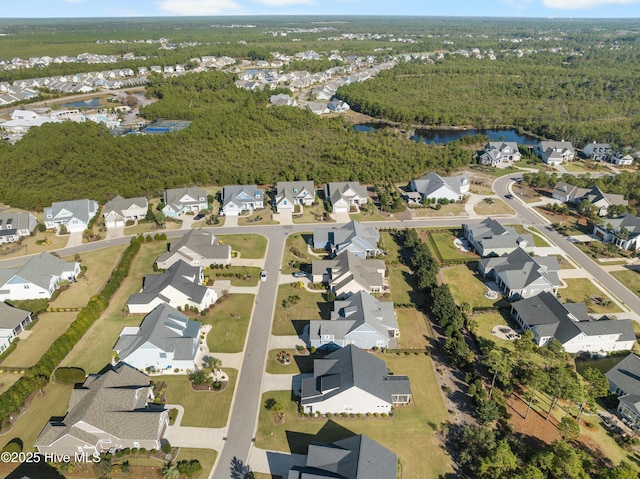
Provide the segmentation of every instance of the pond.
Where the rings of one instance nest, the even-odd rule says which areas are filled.
[[[101,107],[100,98],[94,98],[86,100],[66,103],[61,106],[71,108],[94,108]]]

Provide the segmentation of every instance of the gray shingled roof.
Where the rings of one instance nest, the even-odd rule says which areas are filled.
[[[47,252],[43,252],[36,256],[30,258],[22,267],[3,270],[0,275],[0,286],[15,275],[29,282],[48,290],[49,289],[52,276],[59,276],[64,272],[73,271],[75,268],[75,262],[67,262]]]
[[[204,258],[213,260],[218,259],[225,259],[229,257],[231,248],[229,245],[220,245],[214,234],[200,229],[192,229],[179,240],[171,243],[169,251],[162,254],[156,259],[156,262],[164,262],[176,255],[190,262],[193,258],[193,253]]]
[[[245,203],[252,203],[256,201],[263,201],[264,195],[264,190],[258,188],[254,183],[253,185],[228,185],[223,187],[222,195],[223,199],[223,208],[230,203],[234,203],[239,207]]]
[[[353,196],[350,192],[350,190],[362,198],[368,198],[367,188],[358,182],[331,182],[326,185],[326,187],[328,194],[328,198],[332,205],[344,197],[348,202]]]
[[[114,347],[121,360],[126,361],[126,358],[145,344],[149,343],[166,352],[174,352],[174,360],[194,360],[199,343],[198,335],[201,322],[189,320],[184,314],[165,304],[158,306],[145,316],[136,334],[125,334],[120,336]]]
[[[312,262],[312,275],[319,276],[330,270],[331,272],[331,283],[337,289],[341,288],[335,281],[356,281],[364,287],[370,290],[371,287],[382,286],[382,276],[379,271],[386,269],[384,261],[372,259],[363,259],[348,251],[334,259],[317,260]]]
[[[640,218],[633,215],[629,213],[626,213],[616,218],[607,219],[605,224],[609,224],[613,226],[613,231],[619,232],[622,227],[624,227],[628,230],[630,234],[630,238],[640,235]]]
[[[609,381],[628,394],[633,394],[640,395],[640,358],[634,354],[630,354],[608,371],[606,375]]]
[[[434,172],[430,172],[422,178],[416,179],[412,182],[415,191],[420,193],[424,196],[429,197],[438,190],[443,187],[447,188],[454,194],[460,196],[463,194],[461,189],[464,185],[468,185],[468,180],[464,175],[449,177],[443,177]]]
[[[511,253],[497,257],[483,258],[479,262],[484,268],[485,274],[489,274],[492,270],[495,276],[499,277],[506,286],[512,290],[519,290],[523,289],[534,282],[542,278],[552,286],[557,287],[562,285],[558,276],[559,266],[556,256],[537,257],[533,257],[523,250],[518,248]]]
[[[314,243],[329,243],[336,249],[338,255],[350,245],[364,252],[376,249],[380,238],[379,232],[376,228],[368,227],[356,221],[351,221],[342,226],[330,228],[316,228],[314,231]]]
[[[84,199],[78,200],[56,202],[52,203],[52,206],[44,209],[44,215],[45,221],[64,219],[75,217],[85,223],[88,223],[97,212],[98,208],[98,204],[94,200]],[[58,217],[63,210],[70,212],[72,216]],[[47,217],[51,214],[52,218]]]
[[[310,197],[315,198],[315,186],[313,181],[288,181],[284,182],[278,182],[277,184],[275,201],[278,203],[285,197],[292,205],[295,199],[300,197],[303,191],[307,193],[304,198]]]
[[[169,189],[165,190],[164,201],[166,205],[172,205],[179,210],[181,205],[197,204],[207,201],[207,193],[205,190],[195,187],[183,188]],[[187,201],[183,203],[181,199],[186,195],[193,199],[191,201]],[[205,198],[201,201],[199,198]]]
[[[30,232],[36,227],[37,221],[35,217],[31,213],[25,212],[8,212],[6,213],[0,213],[0,236],[6,236],[15,235],[18,230],[29,230]]]
[[[525,241],[528,246],[533,247],[534,243],[532,234],[517,234],[512,226],[504,226],[497,221],[491,218],[487,218],[480,223],[476,224],[463,224],[464,228],[471,233],[473,240],[482,246],[484,250],[511,248],[517,248]]]
[[[141,207],[147,208],[148,204],[147,198],[143,197],[125,198],[121,196],[117,196],[105,204],[103,211],[103,216],[107,216],[111,211],[114,211],[120,215],[122,215],[123,211],[133,206]]]
[[[295,466],[289,472],[288,479],[311,479],[322,478],[345,479],[397,479],[397,455],[364,435],[358,435],[329,444],[313,442],[309,446],[306,466]]]
[[[30,316],[30,312],[13,307],[5,303],[0,301],[0,329],[6,329],[13,330],[27,318]]]

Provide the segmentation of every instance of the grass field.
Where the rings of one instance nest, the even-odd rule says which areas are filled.
[[[507,214],[515,214],[514,210],[503,201],[500,199],[494,199],[492,204],[482,201],[478,203],[474,206],[474,210],[476,214],[489,216]]]
[[[166,222],[163,229],[157,229],[155,222],[148,223],[146,222],[139,223],[128,227],[125,227],[124,232],[125,235],[129,235],[150,234],[153,236],[157,233],[161,233],[168,230],[172,230],[179,229],[182,225],[182,221],[180,220],[177,221],[173,220]]]
[[[413,216],[418,218],[427,217],[460,216],[465,210],[465,205],[460,203],[451,203],[447,205],[443,205],[438,211],[434,208],[430,207],[412,208],[410,210]]]
[[[45,251],[49,251],[64,248],[68,241],[69,235],[58,236],[52,232],[36,232],[36,235],[24,237],[19,245],[11,243],[4,245],[0,248],[0,258],[4,259],[23,256],[27,255],[38,254]],[[46,239],[48,244],[37,245],[35,241]]]
[[[458,303],[467,302],[473,307],[496,307],[502,300],[501,295],[496,299],[490,299],[484,296],[487,288],[476,271],[472,271],[467,265],[457,265],[440,269],[444,277],[444,282],[449,285],[452,294],[454,298]]]
[[[87,373],[95,373],[101,370],[105,365],[110,363],[112,358],[112,349],[118,338],[123,326],[137,326],[141,323],[143,315],[124,317],[123,312],[126,302],[131,294],[138,292],[141,288],[143,276],[153,272],[152,265],[158,255],[166,249],[166,244],[162,242],[144,243],[132,263],[129,275],[123,282],[111,299],[109,305],[103,314],[91,327],[62,362],[61,366],[75,366],[83,368]]]
[[[18,342],[15,350],[9,354],[0,367],[29,367],[34,365],[60,335],[64,333],[77,316],[79,312],[65,312],[59,313],[41,313],[38,320],[34,323],[27,338]]]
[[[213,281],[220,280],[224,281],[226,280],[230,280],[232,286],[240,286],[251,287],[259,285],[259,279],[261,268],[248,266],[231,266],[230,268],[218,269],[207,269],[204,271],[204,275],[213,279]],[[223,276],[226,274],[231,276]]]
[[[314,206],[304,206],[302,214],[293,214],[293,220],[294,224],[316,223],[318,224],[331,223],[336,221],[329,217],[328,216],[325,220],[324,215],[325,211],[323,203],[319,203]]]
[[[250,294],[231,294],[227,299],[223,299],[221,303],[213,306],[206,317],[197,319],[206,324],[211,324],[212,328],[207,335],[207,345],[211,353],[212,352],[234,353],[243,351],[244,344],[254,302],[254,295]]]
[[[2,372],[0,375],[0,394],[5,391],[19,379],[22,377],[22,374],[11,372]],[[0,365],[0,371],[2,368]]]
[[[238,225],[241,226],[271,225],[279,224],[279,222],[271,219],[271,210],[266,208],[264,209],[254,211],[251,215],[243,215],[238,217]]]
[[[401,249],[390,232],[381,232],[381,242],[386,253],[386,262],[388,270],[388,278],[390,290],[389,300],[393,301],[396,304],[421,304],[425,299],[424,293],[415,291],[415,279],[409,267],[401,263]]]
[[[534,240],[534,247],[549,247],[551,246],[541,235],[539,231],[534,228],[527,229],[522,225],[521,224],[510,225],[515,229],[516,233],[521,234],[527,234],[527,233],[532,235]]]
[[[240,253],[240,257],[246,259],[259,259],[264,258],[267,246],[267,238],[261,235],[255,234],[229,234],[225,235],[216,235],[221,244],[227,244],[231,246],[233,251],[236,251]]]
[[[472,318],[475,322],[477,326],[476,333],[477,336],[487,341],[493,342],[495,346],[509,352],[514,352],[515,350],[513,342],[508,340],[499,338],[491,333],[491,330],[496,326],[509,326],[503,315],[498,311],[475,312]]]
[[[197,427],[220,428],[226,425],[237,376],[237,370],[226,368],[222,368],[229,376],[229,385],[223,392],[203,391],[194,391],[186,375],[182,374],[154,376],[153,381],[158,382],[163,381],[167,383],[166,399],[168,404],[179,404],[183,406],[185,411],[181,424],[183,426]]]
[[[5,435],[0,437],[0,444],[2,447],[15,438],[20,438],[23,442],[25,452],[34,450],[33,445],[39,434],[52,416],[65,416],[69,404],[69,400],[72,390],[72,386],[68,385],[49,383],[44,390],[44,395],[35,395],[27,410],[16,422],[13,428]]]
[[[283,257],[282,270],[284,272],[292,272],[298,270],[298,268],[293,268],[288,265],[295,263],[300,263],[310,265],[313,260],[321,259],[322,258],[309,253],[308,245],[312,238],[313,234],[310,232],[303,232],[301,233],[295,233],[288,236],[285,245]]]
[[[472,252],[462,252],[454,246],[454,239],[461,235],[461,230],[455,229],[442,231],[424,230],[419,230],[419,236],[433,251],[435,257],[441,259],[445,262],[450,261],[469,261],[478,260],[479,256]]]
[[[321,307],[325,312],[329,310],[330,303],[325,302],[322,294],[310,292],[304,289],[297,288],[292,284],[284,284],[279,286],[272,330],[272,334],[277,335],[297,335],[302,334],[304,326],[311,320],[317,320],[322,319],[321,312]],[[290,296],[300,296],[299,302],[289,308],[284,308],[282,302]]]
[[[284,350],[291,355],[292,360],[290,364],[284,365],[277,362],[276,355],[283,350],[282,349],[276,349],[268,351],[266,372],[270,374],[288,374],[313,373],[313,365],[314,355],[299,355],[296,349],[286,349]]]
[[[394,374],[404,374],[410,377],[415,406],[397,408],[394,419],[354,418],[334,418],[329,420],[325,418],[302,418],[298,416],[295,403],[291,399],[291,391],[278,391],[266,393],[262,396],[262,404],[267,399],[272,397],[286,406],[286,423],[281,425],[274,422],[271,413],[262,408],[260,413],[256,446],[263,449],[306,454],[310,441],[330,442],[357,434],[365,434],[397,454],[402,465],[403,477],[408,478],[426,477],[430,478],[443,477],[452,471],[449,457],[441,448],[434,434],[448,417],[430,358],[424,354],[405,356],[386,354],[380,356]]]
[[[611,275],[627,287],[631,291],[640,297],[640,271],[627,269],[628,270],[614,271],[610,272]]]
[[[620,308],[614,303],[608,295],[599,289],[587,278],[568,278],[564,280],[568,287],[559,289],[558,293],[561,297],[563,303],[570,302],[576,303],[581,302],[585,302],[587,306],[587,310],[592,313],[602,314],[611,313],[616,313],[621,312]],[[608,302],[608,305],[602,304]]]
[[[431,334],[426,322],[426,319],[423,313],[413,308],[396,308],[395,310],[400,331],[400,336],[398,340],[398,349],[419,349],[424,350],[428,347]]]

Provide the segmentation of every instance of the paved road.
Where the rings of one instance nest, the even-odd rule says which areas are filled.
[[[548,229],[549,221],[536,213],[515,198],[505,200],[516,212],[518,216],[524,224],[534,226],[566,253],[581,267],[594,277],[600,284],[614,295],[635,314],[635,320],[640,313],[640,298],[596,263],[562,235],[552,229]],[[504,176],[496,180],[493,185],[494,192],[501,198],[510,193],[509,186],[512,182],[512,178],[522,178],[521,174]]]

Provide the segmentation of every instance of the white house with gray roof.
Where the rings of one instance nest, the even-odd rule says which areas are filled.
[[[143,279],[143,286],[141,292],[132,294],[126,303],[130,314],[148,313],[161,304],[167,304],[175,308],[195,308],[201,311],[210,306],[217,300],[217,292],[213,289],[202,286],[204,279],[203,266],[191,266],[180,259],[161,274],[146,275]]]
[[[412,395],[409,378],[405,376],[390,375],[384,361],[352,344],[335,351],[322,358],[315,359],[313,377],[303,378],[300,403],[305,413],[389,413],[393,405],[407,404],[411,401]]]
[[[192,213],[197,214],[199,211],[208,209],[208,198],[206,190],[196,187],[188,187],[184,188],[166,189],[163,200],[165,205],[162,209],[164,215],[171,218],[177,218],[186,213]]]
[[[485,145],[483,153],[478,158],[478,162],[481,164],[501,168],[513,166],[513,163],[521,160],[521,153],[520,153],[516,142],[497,141],[499,142],[489,142]]]
[[[363,259],[381,254],[382,250],[378,246],[380,239],[379,231],[376,228],[368,227],[356,221],[352,221],[342,226],[329,228],[315,228],[313,235],[313,245],[314,249],[327,249],[331,254],[331,256],[338,256],[348,251]]]
[[[614,205],[628,205],[627,199],[626,201],[623,195],[604,193],[599,187],[595,186],[591,188],[581,188],[565,182],[558,182],[553,188],[552,197],[566,203],[570,203],[577,204],[586,199],[592,205],[596,207],[600,216],[606,216],[609,206]]]
[[[595,320],[589,316],[585,303],[572,303],[562,304],[552,293],[544,292],[537,295],[511,304],[511,313],[522,329],[530,329],[534,334],[534,340],[538,346],[544,346],[552,339],[559,341],[568,353],[596,353],[620,351],[626,351],[632,349],[636,339],[631,320],[626,319],[612,320],[606,318]]]
[[[24,265],[18,268],[0,269],[0,301],[9,300],[49,299],[62,281],[74,282],[80,272],[80,264],[76,262],[67,262],[47,252],[43,252],[38,255],[30,258]]]
[[[53,229],[58,230],[62,226],[66,227],[66,230],[71,233],[76,232],[82,232],[87,229],[90,221],[98,212],[99,206],[97,201],[86,199],[72,201],[54,202],[52,206],[44,209],[44,216],[45,226],[49,229]]]
[[[361,291],[365,291],[373,293],[382,293],[385,287],[385,280],[386,266],[383,260],[364,259],[348,251],[332,259],[317,260],[312,262],[312,282],[317,283],[325,283],[329,285],[330,290],[334,292],[337,298],[344,298]]]
[[[368,202],[368,195],[366,187],[357,182],[333,182],[325,185],[325,195],[332,206],[334,212],[338,213],[343,212],[350,212],[351,207],[358,208]]]
[[[395,340],[400,334],[394,309],[392,302],[383,302],[378,300],[365,291],[361,291],[343,300],[335,300],[329,320],[310,321],[309,334],[311,346],[318,348],[325,347],[342,347],[351,344],[363,349],[396,347]]]
[[[516,249],[520,248],[529,253],[533,253],[534,245],[533,235],[527,233],[523,234],[516,233],[515,228],[508,226],[504,226],[497,221],[491,218],[487,218],[480,223],[476,224],[462,224],[463,230],[465,237],[473,246],[481,257],[492,256],[500,256],[511,253]]]
[[[178,261],[183,261],[191,266],[198,267],[207,267],[213,264],[226,265],[231,263],[231,246],[227,245],[221,245],[213,233],[200,229],[192,229],[181,238],[170,243],[168,251],[160,255],[156,260],[157,267],[161,269],[166,269],[170,267]]]
[[[593,234],[604,242],[613,244],[622,249],[633,251],[640,250],[640,218],[628,213],[626,213],[616,218],[607,219],[603,225],[594,225]]]
[[[613,367],[605,374],[609,382],[610,388],[610,392],[617,395],[619,402],[617,411],[638,427],[640,427],[640,358],[634,354],[630,354]]]
[[[222,191],[222,202],[221,213],[226,216],[236,216],[245,211],[252,212],[255,210],[264,208],[264,190],[257,187],[257,185],[226,185]]]
[[[19,309],[11,306],[4,302],[0,302],[0,354],[8,348],[13,339],[19,335],[32,321],[31,312]]]
[[[293,466],[285,479],[396,479],[398,472],[398,459],[396,454],[364,435],[357,435],[328,444],[313,442],[309,445],[305,466]]]
[[[612,149],[609,143],[598,143],[594,141],[594,142],[586,145],[582,150],[585,157],[596,161],[600,161],[605,160],[608,156],[612,154]]]
[[[138,369],[143,370],[150,368],[157,370],[176,369],[184,370],[195,368],[195,360],[200,344],[199,336],[200,322],[189,320],[187,316],[172,307],[162,303],[146,315],[139,327],[126,327],[122,329],[120,336],[114,347],[118,359]]]
[[[8,243],[17,241],[22,237],[30,235],[37,226],[37,220],[33,214],[26,212],[9,212],[7,213],[0,213],[0,244]]]
[[[571,142],[561,141],[548,141],[540,141],[534,148],[535,153],[541,158],[543,162],[553,166],[572,161],[575,157],[575,150]]]
[[[275,202],[276,209],[279,213],[285,211],[294,211],[295,205],[306,206],[311,206],[315,200],[315,186],[313,181],[288,181],[277,183]]]
[[[533,257],[519,248],[509,254],[497,257],[489,257],[479,260],[478,270],[483,276],[493,278],[506,297],[511,300],[525,298],[545,292],[556,294],[561,284],[558,274],[560,268],[556,256],[539,256]]]
[[[82,385],[72,390],[67,413],[62,420],[51,420],[43,429],[34,444],[39,453],[44,454],[70,455],[72,459],[78,454],[84,453],[90,457],[110,449],[143,448],[150,450],[160,448],[162,437],[168,424],[168,414],[163,405],[153,404],[153,389],[148,376],[126,364],[122,363],[110,366],[102,373],[88,376]]]
[[[148,202],[146,197],[124,198],[121,196],[117,196],[110,201],[106,203],[103,209],[103,215],[106,228],[124,227],[127,221],[133,221],[145,218],[148,210]]]
[[[462,199],[469,190],[470,184],[467,178],[463,175],[450,177],[443,177],[434,172],[433,171],[421,178],[412,180],[409,185],[412,192],[419,193],[422,199],[434,202],[440,200],[446,200],[454,202]]]

